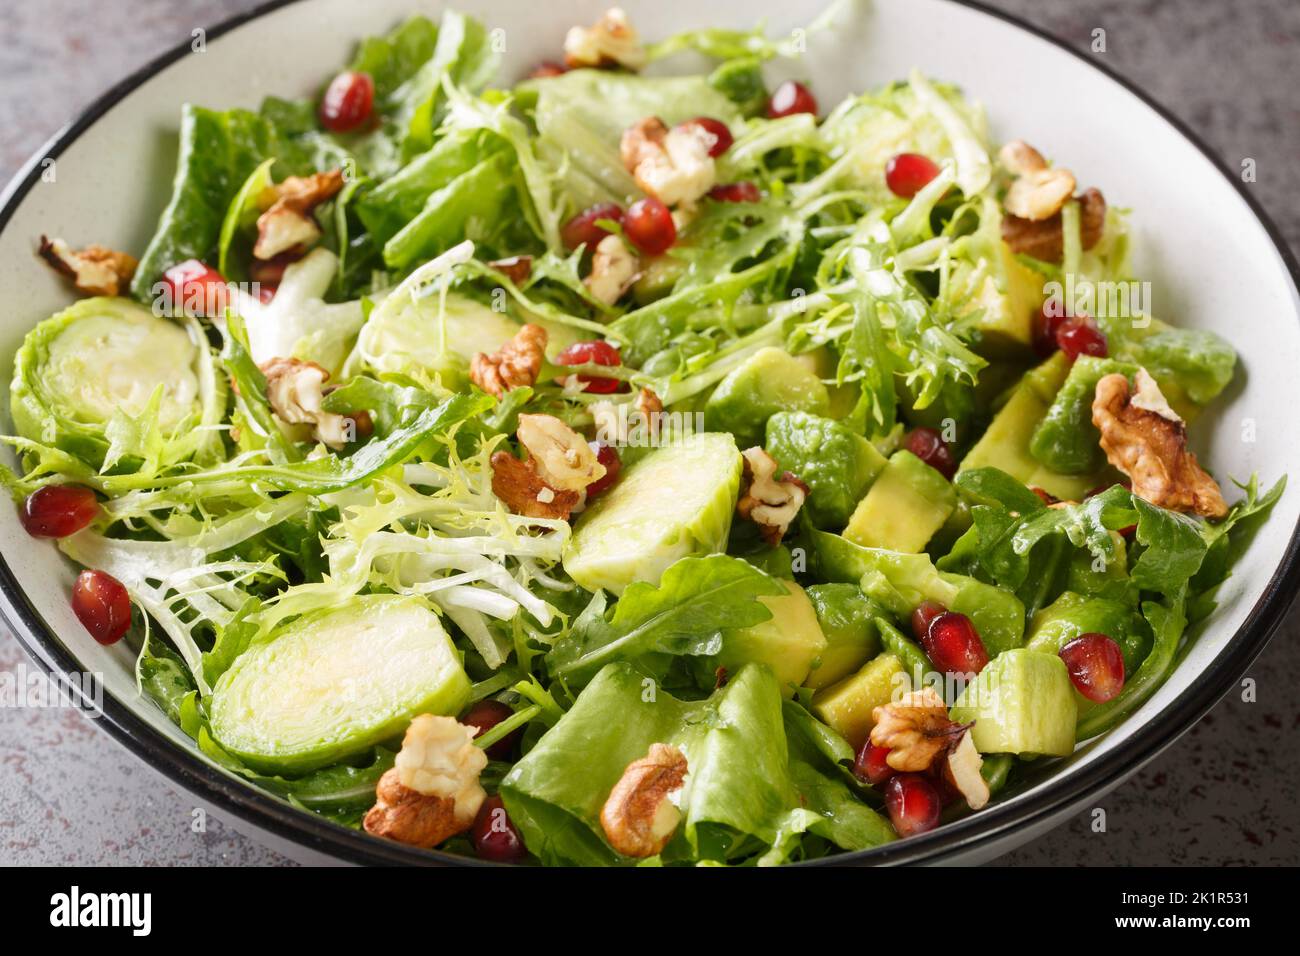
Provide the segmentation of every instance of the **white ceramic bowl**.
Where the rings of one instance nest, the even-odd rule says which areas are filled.
[[[1242,357],[1239,378],[1196,432],[1196,448],[1220,476],[1258,473],[1266,483],[1296,468],[1300,309],[1296,262],[1247,191],[1187,130],[1138,91],[1080,55],[1000,14],[948,0],[877,0],[859,5],[843,25],[811,38],[803,61],[773,66],[771,78],[809,78],[824,108],[848,94],[906,75],[911,66],[956,83],[986,105],[997,138],[1026,137],[1051,156],[1066,158],[1082,183],[1103,186],[1109,202],[1134,209],[1136,272],[1154,285],[1153,311],[1178,325],[1214,329],[1229,338]],[[204,53],[180,46],[110,91],[31,160],[0,197],[0,366],[8,370],[20,340],[35,323],[69,303],[69,291],[34,254],[40,233],[141,251],[169,194],[180,105],[187,101],[215,107],[255,107],[265,94],[309,95],[349,58],[357,38],[384,30],[413,11],[436,16],[441,5],[422,0],[280,0],[207,32]],[[1221,605],[1166,685],[1122,726],[993,807],[924,836],[839,860],[854,862],[971,862],[991,857],[1037,835],[1120,783],[1199,719],[1256,657],[1288,605],[1300,575],[1296,529],[1300,492],[1293,488],[1281,501],[1222,591]],[[5,616],[30,652],[47,668],[104,674],[106,730],[194,797],[301,857],[366,862],[448,862],[454,858],[412,851],[311,817],[237,780],[201,757],[185,736],[135,691],[129,649],[99,647],[75,619],[67,601],[74,570],[53,547],[27,537],[10,508],[0,508],[0,588]],[[563,5],[501,0],[462,0],[459,7],[506,31],[505,81],[521,76],[530,64],[556,55],[568,25],[593,21],[604,0],[576,0]],[[722,25],[748,28],[763,14],[773,34],[807,23],[820,11],[824,0],[786,0],[781,4],[741,0],[621,0],[645,37],[658,38],[685,28]],[[679,71],[695,66],[684,56],[664,66]],[[54,160],[54,182],[41,178]]]

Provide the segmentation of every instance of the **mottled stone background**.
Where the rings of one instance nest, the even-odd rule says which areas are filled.
[[[1075,865],[1296,863],[1300,858],[1300,714],[1293,688],[1300,672],[1300,617],[1293,615],[1250,673],[1258,681],[1259,703],[1244,704],[1233,694],[1165,754],[1100,804],[1107,810],[1108,833],[1093,834],[1085,815],[1003,858],[1002,863]],[[1027,18],[1084,50],[1095,26],[1107,29],[1106,63],[1143,87],[1197,130],[1232,167],[1247,155],[1258,160],[1256,193],[1295,249],[1300,246],[1300,3],[1290,0],[994,0],[993,5]],[[190,832],[191,802],[168,788],[74,711],[0,709],[0,864],[281,864],[289,861],[213,821],[204,835]],[[106,88],[165,49],[188,38],[190,30],[255,6],[256,0],[46,0],[6,5],[0,45],[0,181],[7,179],[42,142]],[[0,669],[13,670],[25,660],[12,636],[0,632]]]

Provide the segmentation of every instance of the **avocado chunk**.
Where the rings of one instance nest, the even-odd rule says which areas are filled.
[[[911,682],[900,659],[893,654],[884,653],[870,660],[855,673],[815,693],[810,707],[814,714],[848,741],[856,751],[868,738],[874,723],[873,710],[890,702],[894,697],[895,691],[905,692],[911,688]]]
[[[945,523],[956,507],[956,491],[943,475],[908,451],[898,451],[891,456],[886,466],[852,514],[843,535],[856,544],[910,553],[922,552],[930,539]]]
[[[813,664],[828,646],[813,605],[802,588],[792,581],[785,581],[786,594],[758,597],[759,601],[772,612],[772,617],[755,625],[723,631],[723,650],[715,657],[714,664],[734,673],[745,663],[765,663],[774,673],[784,696],[792,697],[795,689],[803,682]]]
[[[710,431],[725,431],[733,433],[740,448],[761,444],[767,420],[774,414],[783,411],[803,411],[824,416],[829,409],[829,397],[825,385],[805,364],[778,347],[765,347],[757,352],[720,382],[705,404],[705,427]]]
[[[743,461],[730,434],[700,433],[655,450],[629,467],[618,482],[581,515],[563,554],[563,566],[574,581],[591,592],[602,588],[619,595],[634,580],[657,584],[664,570],[682,557],[720,552],[725,546],[737,500]]]
[[[1058,352],[1041,365],[1025,373],[977,443],[969,450],[960,465],[960,471],[989,466],[999,468],[1031,487],[1038,487],[1063,500],[1082,500],[1091,489],[1104,482],[1111,470],[1102,467],[1096,474],[1067,475],[1046,467],[1030,452],[1030,444],[1035,431],[1044,419],[1053,400],[1068,375],[1070,365],[1063,353]]]
[[[265,642],[252,644],[217,681],[210,699],[210,728],[217,742],[256,769],[270,773],[301,773],[332,763],[401,735],[412,718],[424,713],[455,715],[469,700],[470,684],[457,652],[437,616],[421,598],[392,595],[359,596],[345,605],[298,617]]]
[[[1095,473],[1104,463],[1099,433],[1092,421],[1092,403],[1098,381],[1107,374],[1122,373],[1131,380],[1138,370],[1137,366],[1112,359],[1081,355],[1077,358],[1060,390],[1033,433],[1030,444],[1031,454],[1040,462],[1052,470],[1068,474]]]
[[[839,422],[803,412],[778,412],[768,419],[766,427],[766,449],[782,469],[789,470],[808,486],[809,492],[805,507],[814,525],[824,528],[843,528],[866,489],[886,466],[887,460],[866,438]]]
[[[999,753],[1068,756],[1074,750],[1077,713],[1075,694],[1065,663],[1057,655],[1021,648],[1007,651],[994,658],[962,692],[951,709],[950,718],[960,723],[975,722],[971,732],[976,748],[982,753]]]
[[[981,331],[980,351],[994,356],[1021,353],[1032,345],[1033,321],[1042,306],[1044,295],[1044,277],[1017,260],[1006,243],[999,240],[994,263],[1001,274],[997,276],[984,274],[979,282],[980,269],[971,268],[971,281],[978,281],[966,311],[980,311],[975,327]]]
[[[811,585],[806,593],[815,611],[827,644],[804,682],[805,686],[819,689],[835,682],[852,673],[880,651],[880,639],[873,619],[884,611],[877,603],[866,597],[856,585],[844,583]]]
[[[937,571],[929,556],[862,547],[841,536],[813,530],[809,538],[817,568],[823,578],[835,582],[857,582],[866,595],[879,603],[897,617],[906,618],[923,600],[935,601],[970,618],[990,655],[1023,646],[1025,609],[1021,601],[1012,593],[961,574]]]
[[[1089,597],[1066,590],[1051,604],[1036,613],[1031,621],[1026,648],[1056,655],[1064,645],[1085,633],[1104,634],[1116,642],[1123,653],[1126,673],[1132,673],[1150,650],[1152,639],[1149,627],[1137,608],[1128,602],[1098,597]]]

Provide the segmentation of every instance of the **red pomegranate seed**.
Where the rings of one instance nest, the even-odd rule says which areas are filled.
[[[492,699],[485,699],[474,703],[459,721],[463,724],[477,728],[476,738],[491,730],[503,721],[513,716],[514,710],[502,702]],[[506,760],[510,758],[522,733],[522,727],[509,734],[486,749],[487,756],[495,760]]]
[[[621,460],[616,448],[610,445],[602,444],[597,448],[597,461],[605,467],[606,471],[602,477],[587,487],[587,501],[593,500],[609,488],[617,481],[621,468]]]
[[[803,84],[793,81],[785,81],[772,93],[767,106],[767,117],[778,118],[803,113],[816,114],[818,110],[817,101],[809,89]]]
[[[609,232],[596,223],[600,220],[607,220],[622,223],[624,216],[622,208],[614,203],[601,203],[590,207],[572,218],[562,227],[561,234],[562,241],[568,249],[573,250],[584,243],[589,251],[593,249]]]
[[[1096,357],[1107,357],[1108,347],[1105,335],[1087,316],[1078,316],[1064,319],[1057,328],[1055,335],[1057,344],[1072,364],[1081,354]]]
[[[104,645],[110,645],[120,640],[129,628],[131,619],[131,602],[126,588],[113,576],[99,570],[84,570],[79,575],[74,585],[71,604],[75,614],[96,641]]]
[[[533,260],[532,255],[519,255],[489,262],[489,266],[499,272],[516,285],[521,285],[527,281],[531,275]]]
[[[562,75],[568,71],[567,67],[561,63],[553,61],[543,61],[533,68],[529,75],[532,79],[553,77]]]
[[[613,367],[621,366],[621,357],[617,348],[604,341],[578,342],[566,348],[555,356],[552,364],[564,366],[595,364]],[[579,375],[578,380],[585,385],[587,393],[608,394],[618,391],[622,385],[621,379],[587,375]]]
[[[1066,664],[1070,678],[1076,689],[1089,700],[1100,703],[1111,700],[1121,692],[1125,679],[1124,661],[1120,647],[1112,638],[1099,633],[1086,633],[1063,645],[1058,654]]]
[[[333,79],[327,88],[320,104],[319,117],[322,126],[333,132],[350,132],[362,126],[371,117],[375,89],[373,79],[366,73],[348,71],[340,74]]]
[[[891,777],[897,772],[885,761],[891,749],[877,746],[867,740],[858,751],[854,766],[854,773],[861,779],[874,786],[878,786]]]
[[[933,619],[921,643],[927,655],[939,670],[948,674],[964,674],[979,673],[988,663],[988,654],[973,624],[966,615],[948,610]]]
[[[713,137],[713,144],[709,150],[709,156],[716,158],[726,152],[733,145],[734,139],[728,127],[722,121],[709,117],[698,117],[679,124],[679,128],[697,127],[702,129]]]
[[[224,314],[227,292],[226,280],[219,272],[196,259],[190,259],[169,268],[163,273],[163,280],[173,313],[184,312],[192,315],[214,317]]]
[[[1032,330],[1032,343],[1035,353],[1042,358],[1047,358],[1059,348],[1056,338],[1058,329],[1067,318],[1063,311],[1059,315],[1049,313],[1049,303],[1045,302],[1035,319]]]
[[[906,837],[926,832],[933,829],[938,825],[943,803],[940,794],[932,782],[921,774],[903,773],[891,777],[885,785],[885,804],[894,827],[900,836]]]
[[[624,234],[633,245],[648,255],[658,255],[670,248],[676,240],[676,227],[670,211],[664,203],[654,198],[644,198],[633,203],[628,209],[623,222]]]
[[[936,430],[924,427],[919,427],[908,433],[903,446],[914,455],[951,480],[956,470],[956,461],[948,444]]]
[[[271,285],[259,284],[258,291],[258,299],[263,304],[268,304],[273,300],[279,285]]]
[[[716,185],[707,193],[708,197],[716,201],[740,203],[752,203],[759,202],[761,198],[761,193],[756,185],[748,181],[742,181],[734,183]]]
[[[99,513],[99,503],[94,491],[83,486],[73,485],[45,485],[33,492],[25,501],[19,517],[24,529],[34,537],[62,538],[75,533],[88,526]]]
[[[885,166],[885,175],[886,185],[895,195],[910,199],[940,173],[940,167],[926,156],[915,153],[901,153],[892,157]]]
[[[949,609],[937,602],[927,600],[922,602],[913,612],[911,618],[911,623],[913,634],[918,641],[924,641],[928,633],[930,626],[934,620]]]
[[[521,861],[527,854],[522,838],[510,819],[500,795],[492,795],[484,800],[471,830],[471,839],[476,852],[480,858],[499,863],[511,863]]]

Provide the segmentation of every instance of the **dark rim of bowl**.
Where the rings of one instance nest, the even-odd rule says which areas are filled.
[[[1037,796],[1021,796],[948,824],[928,834],[874,848],[811,861],[808,865],[935,863],[958,853],[972,851],[1010,832],[1052,822],[1091,795],[1107,791],[1175,741],[1215,704],[1258,656],[1287,611],[1300,584],[1300,525],[1296,526],[1280,564],[1240,629],[1197,679],[1195,686],[1165,707],[1128,741],[1057,783],[1048,781]],[[435,851],[417,850],[370,836],[300,810],[204,762],[196,753],[165,736],[116,698],[105,696],[101,724],[108,733],[151,767],[192,794],[264,832],[341,861],[361,864],[492,865],[472,858]],[[1156,112],[1198,150],[1229,181],[1263,227],[1300,290],[1300,266],[1279,231],[1252,195],[1194,131],[1132,82],[1049,33],[1017,17],[973,0],[948,0],[1007,23],[1048,42],[1109,77]],[[187,40],[117,83],[56,134],[19,171],[0,197],[0,231],[4,228],[25,196],[39,179],[42,160],[56,157],[129,93],[191,50]],[[4,616],[30,655],[48,672],[72,673],[81,667],[18,584],[4,556],[0,554],[0,585]],[[245,23],[300,0],[271,0],[206,30],[211,40]]]

